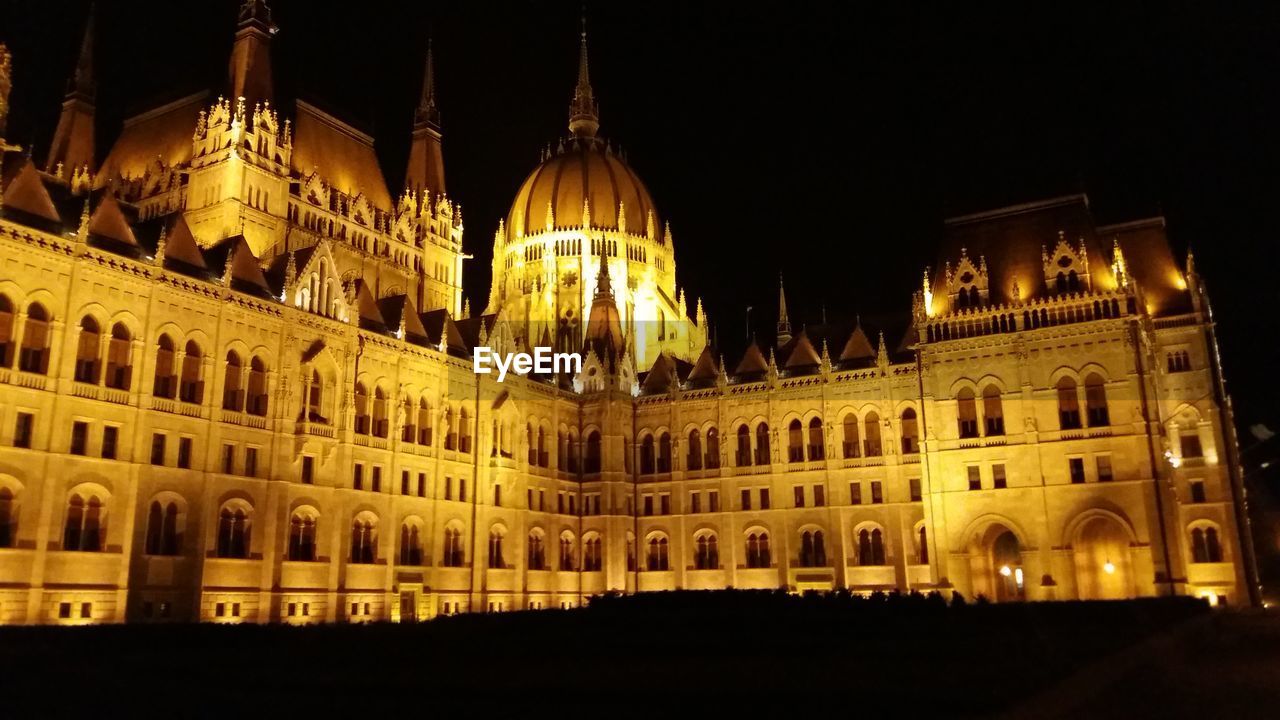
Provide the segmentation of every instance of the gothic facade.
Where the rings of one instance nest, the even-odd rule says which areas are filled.
[[[676,286],[673,235],[622,152],[603,139],[587,68],[585,35],[568,131],[524,182],[494,239],[494,280],[485,312],[473,314],[462,298],[462,212],[447,195],[430,51],[402,194],[389,193],[369,136],[304,101],[281,105],[271,86],[271,12],[263,0],[242,4],[223,97],[192,95],[131,118],[99,164],[92,145],[95,95],[90,28],[47,158],[5,144],[0,219],[0,623],[411,621],[447,613],[579,606],[598,593],[717,588],[953,592],[1001,601],[1192,594],[1235,604],[1250,602],[1255,585],[1234,438],[1207,295],[1190,255],[1177,262],[1160,218],[1100,226],[1080,195],[948,220],[936,273],[927,270],[901,327],[790,326],[781,289],[777,343],[752,345],[732,363],[708,344],[706,314]],[[512,351],[538,345],[583,353],[577,374],[496,378],[472,372],[473,347]],[[0,47],[0,137],[7,105],[9,56]]]

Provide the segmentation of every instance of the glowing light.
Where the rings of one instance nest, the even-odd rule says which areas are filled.
[[[1171,451],[1165,450],[1164,456],[1171,466],[1176,469],[1180,467],[1182,463],[1181,458],[1175,457]]]
[[[1016,585],[1020,588],[1023,586],[1023,582],[1024,578],[1023,571],[1020,567],[1014,570],[1014,576]]]
[[[1216,592],[1209,590],[1201,590],[1199,593],[1199,597],[1206,600],[1211,607],[1215,607],[1219,604],[1220,598]]]
[[[1006,565],[1001,567],[999,571],[1002,576],[1009,577],[1012,573],[1012,569]]]
[[[1103,568],[1104,572],[1108,574],[1114,574],[1116,569],[1114,564],[1109,560],[1104,563]]]

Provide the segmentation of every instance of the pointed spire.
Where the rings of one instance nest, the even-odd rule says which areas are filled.
[[[424,126],[439,130],[440,124],[440,114],[436,103],[433,40],[428,38],[421,98],[415,114],[415,128]]]
[[[471,308],[469,298],[464,298],[463,315],[462,314],[463,319],[469,319],[471,316]]]
[[[271,11],[265,0],[244,0],[239,9],[238,26],[230,59],[228,74],[231,98],[247,98],[255,101],[268,100],[274,95],[270,57],[270,38],[279,30],[272,20]]]
[[[582,214],[582,227],[585,229],[591,229],[591,220],[590,203],[589,198],[584,198]]]
[[[154,256],[154,263],[158,266],[164,268],[167,239],[167,227],[162,224],[156,250]]]
[[[611,298],[613,294],[611,286],[611,280],[607,262],[602,260],[597,277],[597,288],[595,298],[601,298],[606,296]]]
[[[785,292],[782,277],[780,273],[779,280],[779,306],[777,326],[777,346],[781,347],[791,340],[791,327],[789,321],[786,303]]]
[[[94,166],[94,134],[96,86],[94,78],[93,57],[95,8],[91,5],[76,66],[69,81],[67,91],[46,162],[46,172],[56,174],[60,166],[65,176],[70,177],[82,168]]]
[[[887,367],[889,363],[886,341],[883,331],[881,331],[878,338],[877,357],[877,363],[882,369]]]
[[[580,52],[578,76],[570,109],[569,129],[571,134],[577,137],[594,138],[599,127],[598,105],[595,100],[589,77],[586,19],[584,12],[582,20]]]

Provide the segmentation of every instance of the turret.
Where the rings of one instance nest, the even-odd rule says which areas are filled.
[[[442,135],[440,121],[440,112],[437,105],[434,72],[434,54],[432,41],[428,41],[421,96],[415,111],[411,145],[405,181],[406,188],[418,193],[425,189],[442,196],[446,191],[442,149]]]
[[[239,10],[238,26],[230,59],[228,79],[231,99],[244,98],[252,102],[272,100],[273,88],[270,54],[270,39],[279,30],[272,21],[271,12],[265,0],[244,0]]]

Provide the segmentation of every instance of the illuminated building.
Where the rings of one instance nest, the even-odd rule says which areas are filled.
[[[473,315],[461,298],[462,214],[447,194],[430,51],[402,194],[389,193],[368,136],[306,102],[282,103],[271,88],[271,13],[262,0],[243,3],[228,71],[229,99],[197,94],[130,118],[97,168],[92,142],[95,94],[90,29],[45,163],[13,150],[5,154],[0,240],[0,622],[411,620],[452,612],[577,606],[596,594],[684,588],[756,588],[953,591],[1001,600],[1189,594],[1248,602],[1248,548],[1240,545],[1243,496],[1207,298],[1191,259],[1175,263],[1160,219],[1098,227],[1081,195],[948,220],[938,272],[926,274],[905,326],[873,338],[861,327],[790,328],[781,289],[777,346],[754,345],[730,364],[708,345],[705,314],[676,288],[673,236],[621,152],[602,139],[583,47],[568,129],[520,188],[494,239],[494,283],[486,312]],[[471,373],[471,347],[513,350],[539,345],[585,352],[578,377],[485,379]],[[0,122],[6,109],[10,65],[0,53]]]

